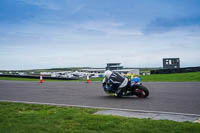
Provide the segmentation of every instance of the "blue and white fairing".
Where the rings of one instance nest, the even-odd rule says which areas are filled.
[[[131,84],[130,85],[131,87],[135,84],[139,82],[140,78],[136,77],[135,77],[131,79],[130,82]]]

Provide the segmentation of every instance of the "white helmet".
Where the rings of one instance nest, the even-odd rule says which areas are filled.
[[[110,70],[106,70],[108,71],[105,71],[104,76],[104,78],[105,76],[108,80],[109,78],[112,73]]]

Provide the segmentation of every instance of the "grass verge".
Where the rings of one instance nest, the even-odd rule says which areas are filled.
[[[150,82],[200,82],[200,72],[191,72],[189,73],[184,73],[168,74],[155,74],[143,76],[140,76],[141,80],[141,81]]]
[[[60,107],[45,105],[39,105],[16,103],[0,102],[0,132],[3,133],[62,133],[66,132],[75,133],[96,133],[94,132],[103,133],[108,133],[112,132],[119,133],[163,133],[199,133],[200,129],[200,124],[196,123],[186,122],[180,122],[182,123],[172,121],[164,120],[156,120],[144,119],[128,118],[116,116],[112,116],[94,115],[93,113],[97,111],[96,109],[78,108],[64,107]]]

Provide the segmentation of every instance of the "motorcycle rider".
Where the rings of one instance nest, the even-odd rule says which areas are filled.
[[[114,71],[107,70],[104,74],[103,85],[104,90],[108,92],[115,93],[115,96],[119,96],[119,97],[123,95],[123,90],[125,90],[127,85],[128,85],[128,78],[125,78],[123,77],[118,73]]]

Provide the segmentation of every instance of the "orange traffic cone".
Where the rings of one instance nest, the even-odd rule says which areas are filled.
[[[89,83],[90,82],[88,72],[87,75],[86,83]]]
[[[40,73],[40,83],[43,83],[42,73],[41,75]]]

